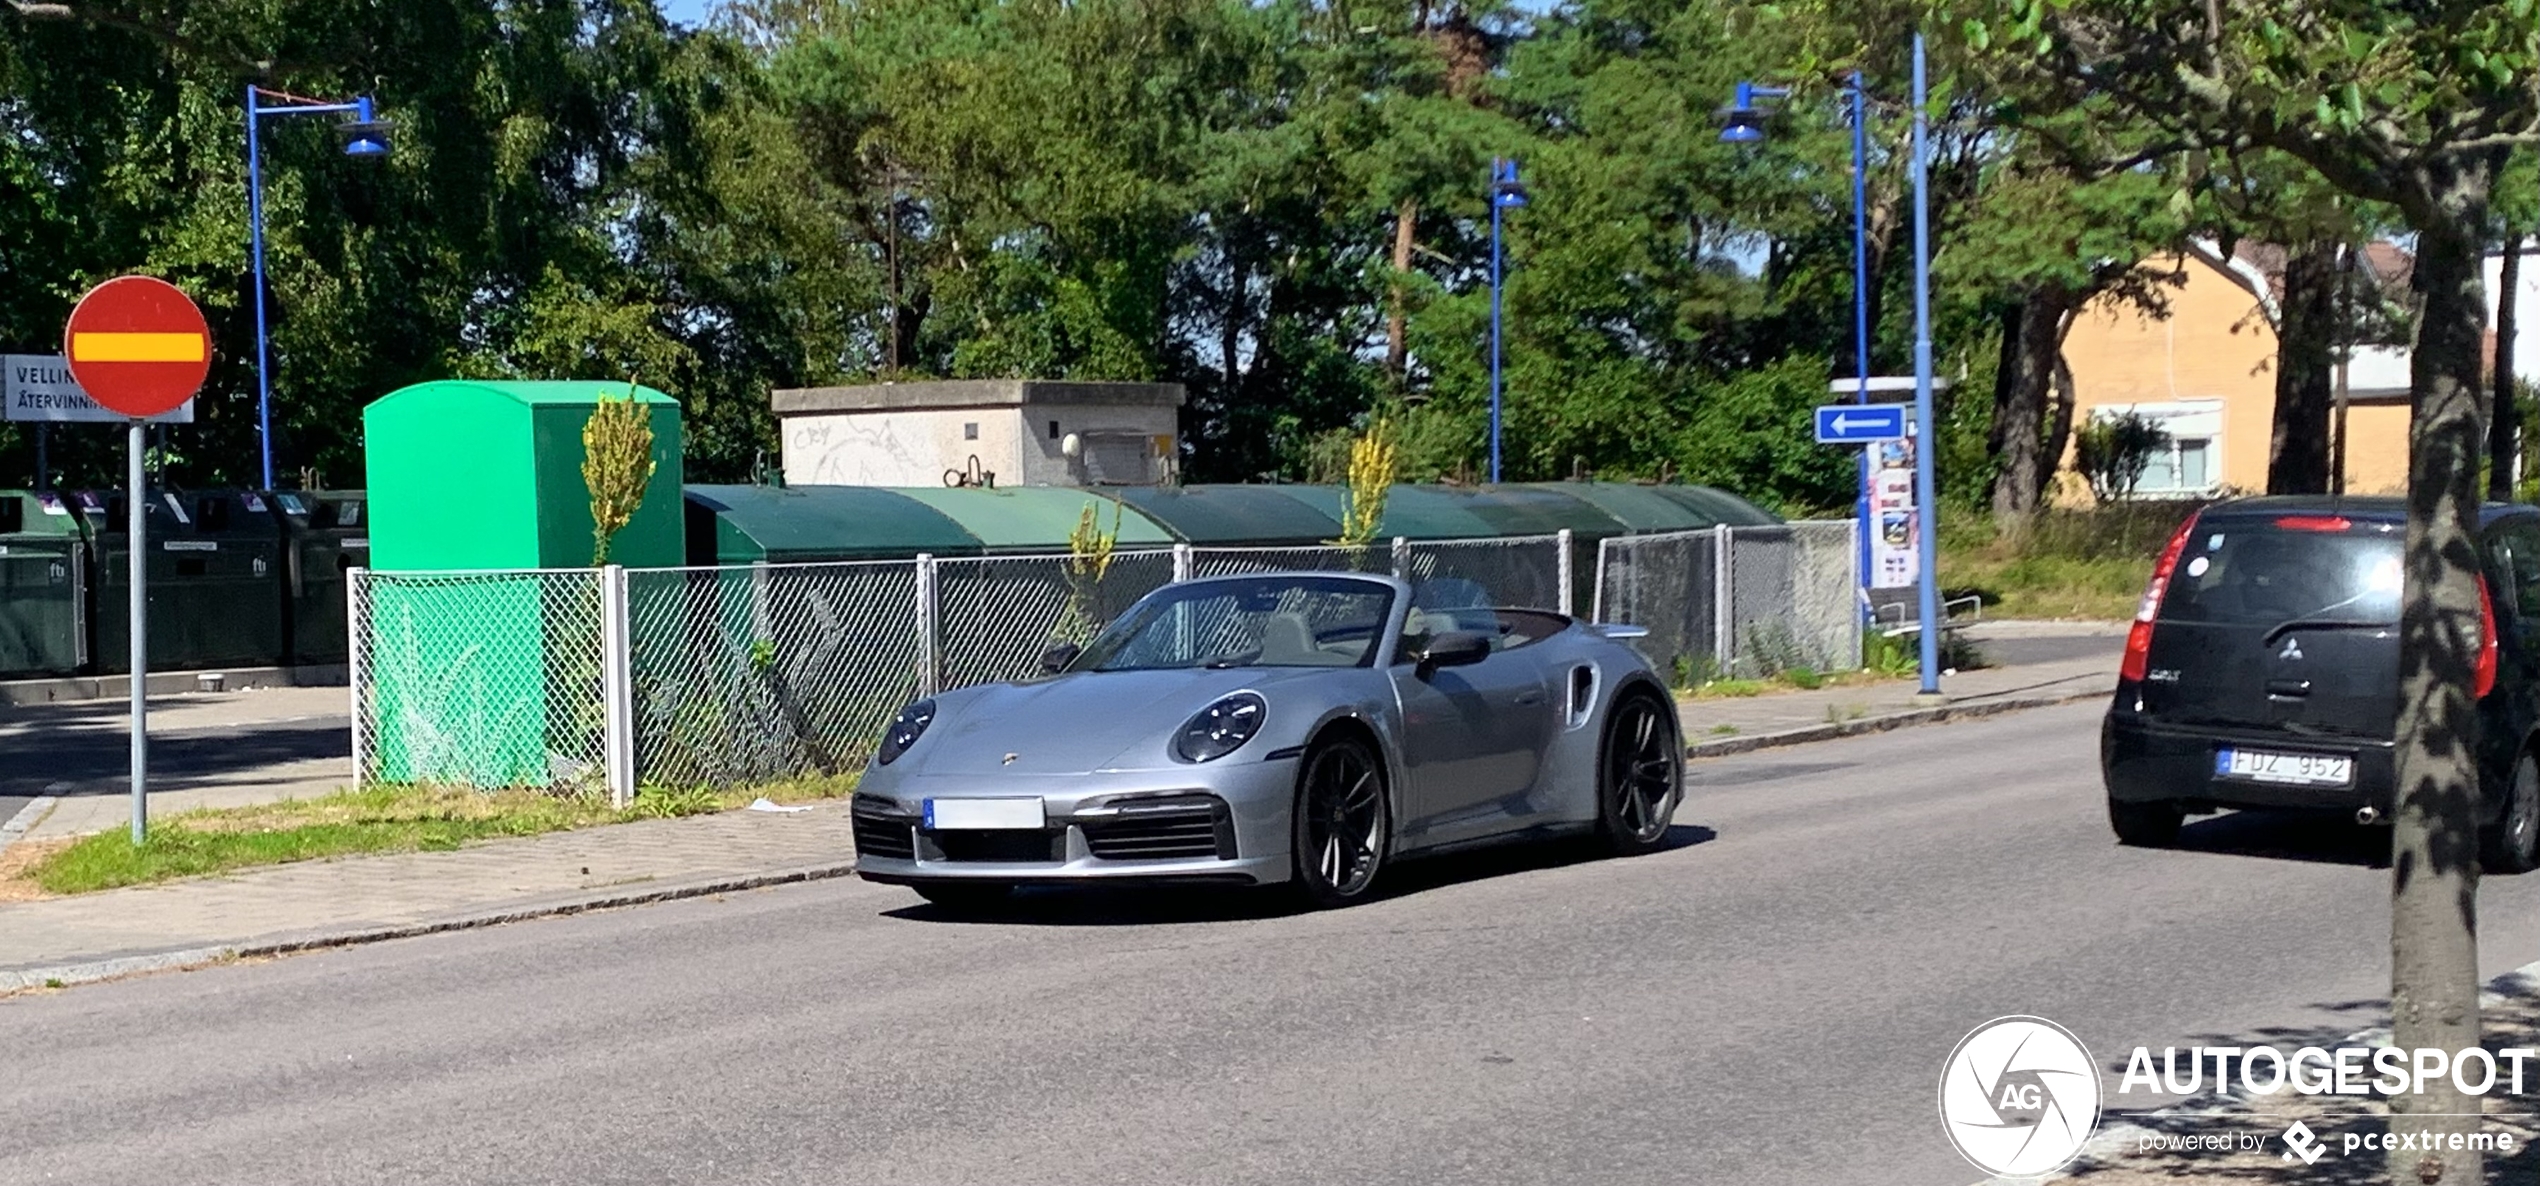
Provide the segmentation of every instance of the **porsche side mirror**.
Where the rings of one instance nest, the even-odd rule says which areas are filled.
[[[1062,643],[1051,647],[1043,653],[1040,659],[1040,667],[1044,674],[1056,674],[1064,672],[1081,653],[1081,647],[1074,643]]]
[[[1479,632],[1454,631],[1438,635],[1424,648],[1418,665],[1424,671],[1440,668],[1476,664],[1487,658],[1490,653],[1490,638]]]

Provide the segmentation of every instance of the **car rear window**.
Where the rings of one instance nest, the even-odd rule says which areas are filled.
[[[2339,530],[2297,530],[2262,521],[2199,524],[2174,568],[2159,614],[2164,621],[2275,626],[2291,623],[2390,623],[2398,621],[2402,583],[2401,534],[2394,527],[2363,523]]]

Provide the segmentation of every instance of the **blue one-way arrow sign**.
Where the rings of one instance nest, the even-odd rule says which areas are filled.
[[[1820,444],[1867,444],[1906,436],[1906,406],[1899,404],[1838,404],[1816,407],[1815,412],[1815,436]]]

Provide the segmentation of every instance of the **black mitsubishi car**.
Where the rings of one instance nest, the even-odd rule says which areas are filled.
[[[2157,563],[2128,638],[2113,702],[2102,729],[2102,763],[2113,829],[2126,845],[2159,846],[2174,842],[2186,814],[2247,807],[2331,810],[2368,824],[2385,821],[2393,806],[2405,506],[2397,499],[2282,497],[2237,500],[2208,507],[2183,524]],[[2535,717],[2540,717],[2540,507],[2488,504],[2478,517],[2482,580],[2482,646],[2475,669],[2483,865],[2490,872],[2522,872],[2540,862],[2540,764],[2535,764]]]

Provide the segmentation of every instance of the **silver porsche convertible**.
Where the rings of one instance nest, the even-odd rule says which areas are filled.
[[[1339,907],[1364,897],[1390,860],[1513,837],[1587,833],[1615,855],[1643,853],[1662,844],[1682,792],[1683,749],[1672,696],[1639,654],[1622,641],[1636,630],[1590,625],[1550,611],[1485,607],[1473,583],[1446,579],[1413,586],[1387,576],[1316,572],[1210,578],[1169,584],[1139,601],[1084,647],[1060,646],[1043,657],[1043,678],[961,688],[906,706],[889,727],[851,803],[858,874],[870,881],[906,885],[946,908],[985,908],[1024,884],[1135,880],[1286,884],[1309,905]]]

